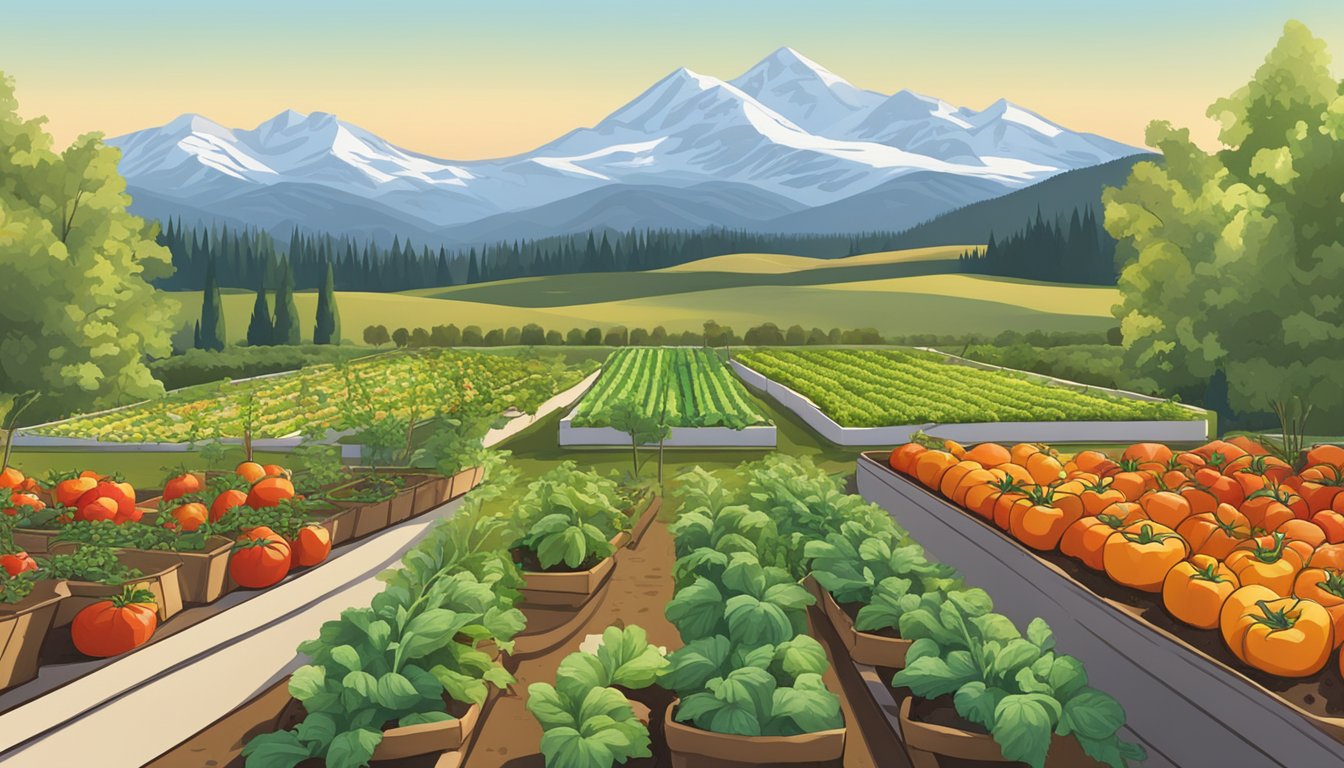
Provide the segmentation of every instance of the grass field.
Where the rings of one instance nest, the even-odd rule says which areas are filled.
[[[486,330],[535,323],[547,329],[623,326],[651,328],[660,324],[672,332],[700,329],[708,318],[739,331],[767,322],[825,329],[871,327],[886,335],[996,333],[1005,330],[1102,330],[1115,324],[1109,310],[1119,297],[1114,289],[1042,283],[948,273],[958,248],[938,248],[876,254],[833,260],[762,254],[721,256],[663,271],[569,275],[420,290],[397,294],[346,292],[337,294],[344,338],[357,342],[368,324],[413,328],[439,324],[476,325]],[[223,296],[230,340],[245,332],[253,301],[251,292],[228,292]],[[317,294],[308,291],[295,296],[305,338],[310,336]],[[185,329],[199,314],[200,292],[182,292],[180,318]]]

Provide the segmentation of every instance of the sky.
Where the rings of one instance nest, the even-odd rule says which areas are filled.
[[[1198,142],[1215,146],[1217,126],[1203,114],[1209,103],[1248,81],[1290,17],[1303,21],[1336,52],[1335,73],[1344,70],[1344,0],[1113,0],[1109,2],[969,0],[812,0],[680,0],[676,3],[599,0],[385,0],[381,2],[282,0],[205,3],[66,0],[4,8],[0,25],[0,70],[17,79],[21,115],[49,117],[49,129],[61,146],[88,130],[112,136],[165,123],[182,113],[197,112],[230,127],[250,128],[284,109],[331,112],[409,150],[458,161],[524,153],[579,126],[591,126],[678,67],[730,80],[782,45],[791,47],[860,87],[887,93],[905,88],[979,110],[1002,96],[1064,125],[1141,146],[1146,123],[1159,118],[1189,127]]]

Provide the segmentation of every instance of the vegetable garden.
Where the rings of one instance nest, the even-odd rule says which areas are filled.
[[[425,350],[374,355],[343,364],[309,366],[291,374],[193,387],[171,392],[159,399],[99,414],[81,416],[26,431],[43,437],[89,438],[107,442],[191,443],[220,438],[273,438],[356,429],[353,416],[364,412],[401,419],[423,417],[427,411],[451,412],[466,404],[496,414],[512,407],[528,413],[553,394],[581,380],[592,368],[587,363],[569,367],[560,357],[507,355],[450,350]]]
[[[1024,375],[948,363],[942,355],[915,350],[797,349],[764,349],[738,352],[736,360],[812,400],[824,413],[843,427],[878,427],[896,425],[983,423],[988,422],[1185,420],[1200,418],[1197,413],[1172,403],[1125,399],[1094,391],[1080,391],[1041,383]]]
[[[644,415],[661,419],[670,427],[725,427],[737,430],[766,422],[743,387],[711,349],[671,347],[667,348],[630,348],[619,350],[610,356],[595,386],[574,411],[572,421],[576,427],[609,426],[611,409],[619,403],[632,403]]]

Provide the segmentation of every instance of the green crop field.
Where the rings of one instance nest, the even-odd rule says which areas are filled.
[[[582,274],[403,293],[338,292],[343,338],[358,343],[366,325],[415,328],[444,324],[475,325],[485,330],[536,323],[546,329],[664,326],[669,332],[698,331],[709,318],[741,332],[766,322],[826,329],[872,327],[885,335],[995,333],[1002,331],[1060,330],[1101,331],[1116,324],[1109,310],[1119,301],[1116,289],[1043,283],[957,274],[913,274],[893,278],[887,268],[920,265],[919,260],[904,263],[814,269],[778,274],[701,271]],[[229,292],[222,296],[231,342],[246,329],[253,303],[251,292]],[[200,292],[179,292],[179,318],[187,339],[200,310]],[[295,296],[304,338],[310,338],[317,294],[305,291]]]
[[[1187,420],[1202,417],[1173,403],[1124,399],[1095,391],[1083,392],[1046,384],[1015,373],[987,370],[947,362],[941,355],[910,350],[806,349],[762,349],[737,353],[736,360],[811,399],[820,409],[843,427],[876,427],[914,424],[1019,421],[1074,421]]]
[[[638,404],[644,414],[654,416],[664,415],[669,427],[700,427],[723,426],[738,429],[766,422],[742,385],[713,351],[696,348],[663,347],[659,348],[626,348],[612,354],[592,390],[583,398],[573,416],[573,424],[577,427],[609,426],[609,410],[618,403],[631,402]]]
[[[592,359],[567,365],[559,355],[529,356],[458,350],[427,350],[412,352],[393,352],[366,357],[343,366],[327,364],[308,366],[293,374],[240,382],[201,385],[171,392],[159,399],[104,414],[76,417],[32,432],[43,436],[93,438],[109,442],[192,442],[219,437],[241,437],[248,423],[255,438],[277,438],[317,429],[347,429],[351,412],[366,410],[377,415],[413,418],[426,402],[442,408],[473,400],[490,412],[500,412],[512,406],[529,413],[553,394],[574,384],[598,366]]]

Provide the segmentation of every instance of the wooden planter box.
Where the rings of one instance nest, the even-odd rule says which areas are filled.
[[[930,557],[956,565],[969,584],[988,589],[998,610],[1022,627],[1038,615],[1051,624],[1060,650],[1084,661],[1092,685],[1114,696],[1125,707],[1128,725],[1123,737],[1139,741],[1150,753],[1150,765],[1164,759],[1181,766],[1251,764],[1269,766],[1335,765],[1344,760],[1344,712],[1325,717],[1308,711],[1114,601],[1103,598],[1061,569],[973,515],[939,498],[885,466],[886,452],[863,453],[857,464],[857,488],[866,500],[880,505],[925,548]],[[1275,749],[1273,745],[1292,745],[1291,749]],[[1284,681],[1286,692],[1294,681]]]
[[[498,689],[490,686],[485,705],[471,705],[454,720],[428,724],[398,727],[383,731],[383,738],[371,757],[373,762],[403,760],[429,754],[458,751],[470,746],[485,707],[498,693]],[[450,702],[450,712],[458,702]]]
[[[907,653],[912,642],[905,639],[888,637],[856,630],[852,619],[835,600],[832,595],[809,575],[804,584],[817,600],[817,606],[849,655],[852,661],[876,667],[887,667],[893,669],[901,669],[905,667]]]
[[[183,566],[180,561],[174,562],[150,556],[148,552],[141,550],[121,550],[118,554],[118,559],[123,565],[140,570],[144,575],[140,578],[119,584],[111,585],[95,582],[73,580],[66,582],[70,596],[59,603],[53,626],[62,627],[69,625],[81,610],[100,601],[107,600],[121,593],[126,585],[152,592],[157,606],[158,621],[163,622],[182,611],[184,598],[179,574]]]
[[[14,544],[20,550],[33,554],[45,554],[49,552],[51,540],[57,535],[58,531],[45,529],[26,529],[20,528],[14,530],[13,535]]]
[[[338,510],[319,518],[317,522],[329,532],[333,548],[354,538],[355,516],[352,509],[345,510]]]
[[[61,603],[68,598],[70,593],[64,581],[45,580],[36,583],[31,594],[17,603],[0,606],[0,691],[36,678],[39,662],[39,652]]]
[[[676,721],[673,716],[680,701],[675,699],[664,712],[664,732],[673,768],[744,768],[752,766],[811,765],[840,765],[844,755],[846,728],[788,737],[749,737],[713,733]]]
[[[188,604],[205,604],[214,602],[232,590],[233,586],[228,576],[228,562],[234,543],[230,538],[215,536],[207,540],[205,548],[199,551],[124,550],[133,553],[147,565],[139,567],[143,570],[176,564],[181,566],[177,573],[181,591],[181,599]]]
[[[514,638],[515,645],[513,657],[525,657],[548,651],[569,639],[583,627],[601,603],[616,562],[613,555],[601,561],[589,570],[563,573],[523,572],[525,584],[521,590],[522,600],[517,606],[524,614],[527,621],[525,629]]]
[[[412,512],[413,517],[422,515],[447,502],[451,494],[452,477],[434,475],[427,481],[416,488],[413,501]]]
[[[1004,758],[999,744],[989,735],[919,721],[911,718],[914,698],[906,698],[900,706],[899,721],[912,768],[940,768],[943,762],[939,757],[978,763],[1021,764]],[[1100,768],[1101,764],[1089,757],[1075,738],[1053,735],[1045,763],[1046,768]]]
[[[406,484],[390,502],[389,515],[389,524],[396,524],[404,521],[415,515],[415,500],[422,486],[431,485],[434,481],[433,476],[422,474],[396,473],[405,478]]]

